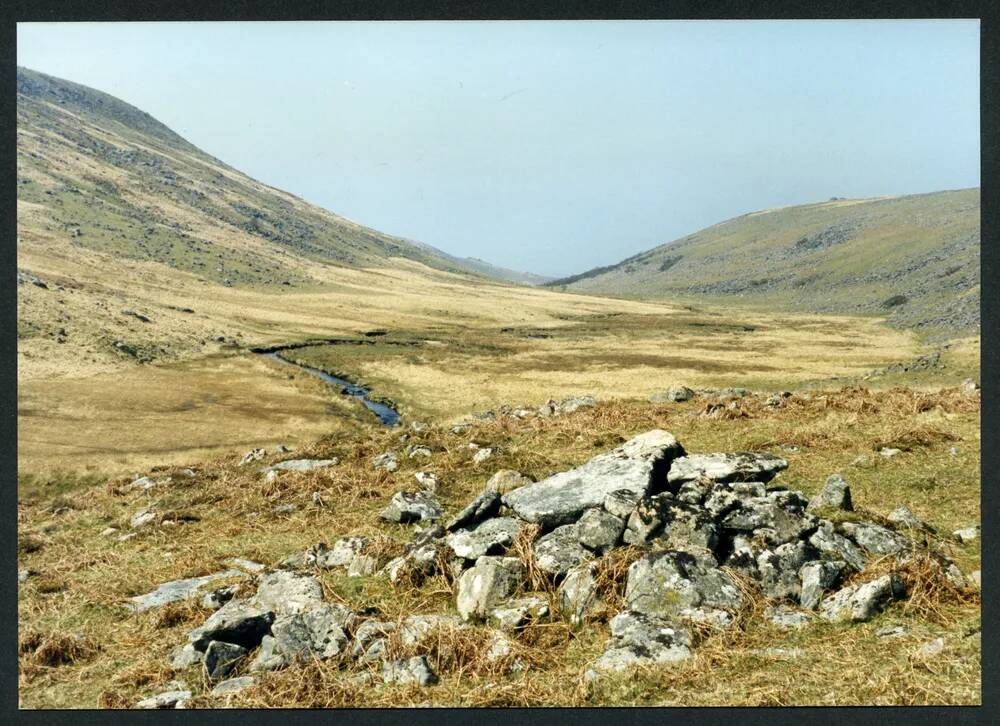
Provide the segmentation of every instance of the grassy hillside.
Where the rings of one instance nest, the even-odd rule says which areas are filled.
[[[901,197],[831,201],[756,212],[727,221],[611,265],[549,283],[550,287],[642,298],[693,297],[730,300],[788,310],[885,316],[891,325],[941,336],[976,333],[979,329],[980,192],[978,188]]]

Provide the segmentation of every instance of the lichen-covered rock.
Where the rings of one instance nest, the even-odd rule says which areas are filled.
[[[392,498],[389,504],[380,514],[382,519],[390,522],[405,523],[417,521],[435,521],[443,516],[443,509],[433,493],[426,491],[418,492],[397,492]]]
[[[128,607],[136,612],[140,612],[174,602],[179,602],[191,598],[208,585],[228,578],[242,576],[242,572],[238,570],[227,570],[225,571],[199,577],[170,581],[160,585],[150,593],[129,598]]]
[[[766,550],[757,557],[757,565],[762,591],[769,597],[779,599],[798,597],[801,590],[800,569],[809,558],[805,542],[799,542],[782,544],[773,550]]]
[[[549,612],[549,606],[547,600],[537,596],[526,596],[505,603],[492,611],[491,617],[502,628],[510,630],[521,627],[531,620],[535,620],[545,617]]]
[[[373,459],[373,466],[375,469],[379,469],[391,472],[399,468],[398,458],[395,452],[389,451],[379,455]]]
[[[627,489],[618,489],[608,493],[603,500],[603,507],[609,513],[626,521],[641,500],[642,495],[635,491]]]
[[[212,696],[229,696],[240,692],[256,684],[258,679],[253,676],[241,676],[222,681],[214,686],[211,692]]]
[[[574,627],[581,625],[589,612],[596,608],[600,601],[596,586],[595,567],[593,563],[587,562],[573,568],[568,572],[558,588],[559,604],[561,614],[568,619]]]
[[[602,554],[614,547],[619,541],[625,528],[625,521],[601,508],[592,508],[585,512],[577,523],[577,535],[580,543],[589,549]]]
[[[264,469],[265,472],[290,471],[313,471],[328,468],[334,466],[338,463],[338,459],[333,458],[329,459],[302,459],[288,460],[280,462]]]
[[[720,569],[711,554],[676,551],[655,552],[634,562],[629,569],[625,592],[626,607],[631,611],[670,619],[677,616],[684,609],[704,606],[725,609],[738,609],[742,603],[742,595],[732,578]]]
[[[816,530],[807,541],[827,559],[844,561],[848,566],[857,571],[864,571],[864,556],[860,549],[850,540],[834,531],[834,525],[828,520],[821,520]]]
[[[327,548],[323,545],[318,545],[313,549],[312,556],[306,559],[322,569],[330,569],[349,566],[351,562],[364,548],[368,544],[369,540],[363,537],[345,537],[336,541],[332,548]]]
[[[834,474],[827,479],[821,491],[809,502],[808,509],[811,511],[825,509],[832,509],[846,511],[853,511],[853,505],[849,485],[840,474]]]
[[[898,554],[912,548],[913,544],[909,539],[902,535],[880,526],[869,522],[844,522],[840,526],[842,532],[866,550],[875,554],[884,555]]]
[[[808,625],[811,621],[811,615],[784,605],[779,605],[768,610],[766,614],[767,619],[774,625],[783,630],[795,630],[800,629]]]
[[[446,524],[445,530],[451,531],[472,526],[495,515],[499,510],[501,502],[500,494],[494,490],[486,489],[481,493],[468,505]]]
[[[360,625],[355,632],[350,656],[361,663],[372,663],[381,661],[384,657],[387,637],[398,628],[395,622],[372,620],[367,620]]]
[[[195,648],[193,644],[189,642],[174,649],[171,654],[170,659],[170,667],[176,671],[183,670],[194,665],[202,663],[204,659],[204,652]]]
[[[668,483],[677,488],[684,482],[704,478],[718,482],[749,481],[767,482],[788,466],[787,461],[771,454],[763,454],[747,452],[717,453],[682,456],[673,461],[667,476]]]
[[[688,630],[671,621],[637,612],[625,611],[614,617],[610,622],[611,638],[607,649],[594,665],[597,670],[610,671],[622,671],[638,665],[673,663],[682,661],[690,657],[691,634]]]
[[[867,621],[887,606],[891,601],[902,598],[905,594],[905,585],[898,575],[888,574],[871,581],[846,587],[827,597],[819,605],[819,615],[825,619],[833,621],[849,620],[854,621]]]
[[[557,528],[534,542],[533,549],[538,568],[545,573],[558,578],[562,576],[570,569],[579,563],[593,556],[591,552],[580,544],[577,524],[568,524]]]
[[[465,620],[485,618],[500,604],[515,592],[525,576],[524,566],[517,558],[507,557],[485,556],[479,558],[474,566],[464,572],[458,580],[457,605],[458,612]]]
[[[902,528],[931,531],[930,527],[906,506],[900,506],[895,509],[887,516],[887,520],[898,528]]]
[[[644,495],[674,458],[683,454],[683,449],[674,437],[665,431],[655,430],[635,437],[611,452],[597,456],[581,466],[571,470],[555,474],[539,482],[525,486],[504,495],[502,501],[524,520],[553,526],[575,521],[587,509],[601,506],[609,492],[624,489]]]
[[[812,610],[816,609],[826,591],[837,585],[842,575],[847,568],[847,564],[842,561],[812,561],[804,564],[799,571],[801,585],[799,599],[800,604],[804,609]]]
[[[407,685],[414,684],[423,688],[438,683],[439,678],[431,669],[425,656],[415,656],[408,659],[384,662],[382,668],[382,677],[384,682]]]
[[[277,614],[297,613],[322,603],[323,599],[322,585],[315,577],[286,570],[277,570],[263,576],[253,599],[261,609],[273,611]]]
[[[524,525],[521,521],[512,517],[498,517],[481,523],[471,529],[459,531],[450,535],[445,539],[448,545],[458,557],[470,560],[476,560],[480,557],[490,554],[497,554],[511,545]]]
[[[183,703],[191,699],[193,693],[188,690],[175,690],[161,693],[137,702],[134,708],[139,709],[172,709],[182,707]]]

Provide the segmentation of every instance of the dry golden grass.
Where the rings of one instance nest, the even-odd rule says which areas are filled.
[[[169,652],[205,613],[187,605],[133,615],[120,608],[125,597],[151,590],[162,581],[223,570],[226,557],[241,556],[272,565],[290,554],[351,533],[381,538],[378,548],[394,553],[410,528],[381,522],[376,515],[395,491],[414,487],[413,472],[432,471],[439,476],[439,497],[451,513],[477,494],[494,470],[512,468],[538,478],[581,462],[636,433],[657,427],[673,431],[690,452],[773,448],[791,461],[782,483],[812,495],[830,473],[841,471],[851,484],[857,509],[877,517],[904,503],[943,535],[940,541],[966,573],[980,567],[979,544],[944,543],[949,531],[979,522],[979,402],[946,389],[929,400],[922,391],[850,389],[797,393],[776,409],[745,403],[753,418],[717,421],[699,415],[703,405],[613,401],[570,415],[547,419],[482,421],[460,435],[438,426],[410,432],[408,442],[426,444],[435,452],[430,460],[402,458],[398,472],[374,471],[370,459],[389,448],[402,449],[398,431],[376,430],[332,436],[293,454],[341,458],[333,469],[306,473],[282,472],[276,486],[266,487],[256,467],[239,467],[235,456],[204,462],[190,480],[168,466],[153,475],[174,478],[149,492],[130,490],[118,481],[59,496],[37,493],[21,498],[19,516],[20,565],[42,572],[19,587],[21,632],[78,634],[102,647],[87,658],[56,666],[38,667],[22,657],[20,698],[24,707],[129,706],[179,676],[198,692],[194,705],[212,705],[198,671],[174,674],[165,668]],[[390,685],[356,686],[344,679],[358,672],[343,663],[314,663],[269,675],[259,687],[229,699],[229,705],[315,706],[444,705],[466,706],[547,705],[889,704],[976,703],[979,699],[978,595],[950,590],[924,564],[898,569],[910,583],[911,597],[867,625],[817,624],[797,633],[778,632],[755,615],[759,600],[741,616],[739,626],[726,634],[703,633],[690,662],[587,684],[581,676],[603,649],[607,634],[603,618],[614,611],[631,556],[624,548],[602,564],[599,576],[608,612],[575,631],[561,620],[541,621],[512,636],[516,654],[531,666],[523,674],[499,675],[474,658],[483,631],[441,637],[432,647],[443,668],[441,685],[426,689]],[[415,613],[454,613],[453,583],[441,574],[395,588],[381,578],[319,572],[327,597],[355,608],[377,607],[380,619],[397,620]],[[937,438],[887,460],[872,452],[873,444],[897,430],[905,417],[917,428],[928,418],[954,441]],[[109,524],[127,532],[129,516],[155,499],[161,512],[185,512],[190,518],[173,527],[150,526],[126,543],[99,534]],[[913,658],[918,645],[941,635],[946,650],[930,662]],[[898,639],[875,638],[874,629],[893,622],[908,625],[910,634]],[[469,441],[495,447],[494,457],[481,465],[472,463]],[[794,452],[776,448],[804,428],[812,433]],[[771,647],[800,649],[795,657],[760,655]],[[276,516],[270,509],[285,502],[299,505],[297,512]],[[49,590],[43,581],[60,581],[62,589]],[[852,464],[859,454],[869,456],[868,463]],[[317,490],[326,506],[311,504]]]

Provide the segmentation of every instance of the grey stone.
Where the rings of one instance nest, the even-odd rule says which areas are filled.
[[[329,468],[339,463],[337,458],[329,459],[298,459],[282,461],[266,468],[262,471],[311,471]]]
[[[178,671],[202,663],[204,659],[204,653],[196,649],[192,643],[187,643],[174,649],[171,654],[170,661],[171,668]]]
[[[457,556],[470,560],[476,560],[484,555],[493,554],[510,546],[514,541],[523,526],[521,521],[512,517],[500,517],[485,521],[469,530],[464,530],[453,533],[446,538],[447,543]]]
[[[254,448],[245,454],[239,463],[240,467],[241,466],[263,459],[267,452],[262,448]]]
[[[595,571],[593,563],[582,563],[568,572],[558,588],[559,605],[561,614],[568,619],[574,627],[582,625],[588,613],[594,609],[599,603],[599,597],[596,586]]]
[[[415,444],[411,444],[406,447],[406,453],[408,458],[414,458],[419,456],[426,457],[432,456],[432,451],[428,446]]]
[[[201,606],[211,610],[217,610],[231,600],[232,600],[239,590],[239,585],[230,585],[212,590],[204,594],[201,600]]]
[[[635,509],[642,497],[639,492],[627,489],[620,489],[609,492],[603,500],[603,506],[606,511],[615,516],[627,521],[633,510]]]
[[[369,540],[363,537],[346,537],[336,541],[332,548],[328,549],[324,546],[315,547],[313,560],[317,566],[326,569],[349,566],[352,561],[367,545]]]
[[[973,570],[969,575],[970,581],[974,584],[976,588],[980,589],[982,588],[981,579],[981,570]]]
[[[625,527],[625,521],[601,508],[594,508],[586,510],[576,525],[579,542],[589,549],[602,554],[614,547],[620,540]]]
[[[930,527],[924,522],[906,506],[900,506],[895,509],[887,516],[887,520],[898,527],[920,530],[926,530],[930,531]]]
[[[869,522],[844,522],[839,526],[844,533],[867,551],[881,555],[899,554],[912,548],[912,542],[907,538],[893,531]]]
[[[517,558],[488,556],[479,558],[474,566],[463,573],[458,581],[457,592],[457,610],[464,620],[485,618],[501,603],[515,592],[525,576],[524,566]]]
[[[668,620],[636,612],[624,611],[610,621],[611,639],[605,652],[593,665],[599,671],[622,671],[637,665],[675,663],[685,660],[690,657],[691,634],[688,630]]]
[[[408,659],[385,662],[382,667],[382,677],[385,682],[408,685],[413,684],[424,687],[438,683],[438,676],[433,673],[425,656],[415,656]]]
[[[275,514],[290,514],[296,512],[298,509],[298,505],[291,503],[284,504],[278,505],[271,509],[271,512]]]
[[[678,616],[681,620],[720,630],[724,630],[730,627],[734,621],[734,617],[732,613],[726,610],[715,608],[698,607],[696,608],[683,608],[678,612]]]
[[[155,521],[157,514],[152,508],[148,508],[135,513],[130,519],[130,525],[134,530],[145,526]]]
[[[822,519],[816,531],[809,539],[809,543],[827,559],[844,561],[848,566],[857,571],[864,571],[864,556],[860,549],[851,541],[835,532],[832,522]]]
[[[257,683],[257,678],[253,676],[241,676],[222,681],[213,687],[210,695],[217,696],[229,696],[249,688]]]
[[[549,606],[547,601],[537,596],[527,596],[506,602],[493,610],[490,615],[493,620],[497,621],[501,628],[508,629],[515,629],[520,627],[532,620],[536,620],[545,617],[549,612]]]
[[[847,511],[853,511],[853,506],[849,484],[838,474],[829,476],[820,492],[809,502],[808,509],[811,511],[819,509],[833,509]]]
[[[262,576],[256,595],[253,600],[260,608],[280,614],[297,613],[322,603],[323,599],[322,585],[315,577],[285,570],[278,570]]]
[[[192,697],[192,692],[188,690],[177,690],[173,691],[164,692],[148,698],[141,700],[133,707],[137,709],[170,709],[175,708]]]
[[[555,405],[555,415],[566,414],[572,413],[582,408],[590,408],[597,405],[596,399],[590,395],[579,396],[567,398]]]
[[[380,469],[392,472],[399,468],[397,455],[393,452],[389,451],[379,455],[373,461],[373,467],[376,469]]]
[[[678,487],[684,482],[695,480],[702,477],[718,482],[747,481],[767,482],[788,466],[787,461],[770,454],[762,454],[746,452],[718,453],[681,456],[672,462],[667,478],[669,483]]]
[[[502,495],[520,488],[534,483],[533,479],[513,470],[499,470],[493,474],[487,483],[485,488],[490,491],[494,491]]]
[[[975,526],[967,528],[953,531],[953,536],[955,540],[963,544],[975,540],[978,536],[979,532],[979,528]]]
[[[225,559],[224,563],[230,566],[255,574],[263,572],[267,569],[265,565],[243,558],[234,557]]]
[[[264,635],[268,633],[275,616],[274,612],[264,609],[249,601],[234,599],[212,614],[204,623],[189,634],[189,640],[196,650],[204,651],[210,641],[216,640],[236,644],[248,648],[252,648],[259,644]]]
[[[481,463],[491,458],[494,452],[493,448],[488,447],[484,447],[477,450],[473,457],[473,463]]]
[[[905,594],[905,585],[898,575],[892,574],[883,576],[871,581],[846,587],[827,597],[819,605],[819,615],[825,619],[833,621],[847,620],[854,621],[867,621],[881,610],[893,600],[902,598]]]
[[[944,639],[940,637],[923,644],[917,648],[913,655],[917,658],[924,659],[933,657],[940,654],[945,648],[945,643]]]
[[[378,571],[379,567],[378,559],[374,555],[366,554],[359,554],[353,558],[347,568],[346,574],[351,577],[363,577],[373,575]]]
[[[381,518],[389,522],[407,523],[415,521],[434,521],[441,518],[443,514],[443,509],[434,495],[428,491],[414,492],[397,492],[392,498],[389,504],[380,514]]]
[[[675,456],[683,455],[683,449],[674,437],[665,431],[655,430],[636,437],[611,452],[595,457],[580,467],[553,475],[539,482],[522,487],[504,495],[502,501],[523,519],[550,527],[574,521],[587,509],[602,506],[606,496],[613,491],[624,489],[643,495],[647,492]]]
[[[710,554],[673,551],[651,553],[634,562],[629,569],[625,592],[626,607],[631,611],[670,619],[686,608],[707,607],[737,610],[742,603],[742,595],[730,576],[717,567],[717,563]]]
[[[533,547],[536,562],[539,569],[547,574],[557,577],[561,577],[570,569],[582,561],[592,557],[591,552],[580,544],[577,524],[568,524],[556,528],[551,532],[535,541]]]
[[[223,679],[229,676],[246,656],[248,652],[246,648],[235,644],[221,641],[211,641],[206,648],[203,662],[206,674],[209,679],[216,680]]]
[[[807,561],[807,552],[805,542],[799,542],[782,544],[773,550],[766,550],[757,557],[757,564],[762,590],[769,597],[778,599],[791,598],[798,598],[801,592],[800,569]]]
[[[795,630],[800,629],[808,625],[811,621],[811,616],[804,612],[793,609],[783,605],[780,605],[769,610],[766,615],[767,619],[774,625],[783,630]]]
[[[815,610],[826,591],[836,586],[847,567],[846,563],[842,561],[812,561],[805,564],[799,569],[799,574],[801,586],[799,600],[801,607],[810,610]]]
[[[343,629],[344,615],[338,608],[324,604],[306,611],[278,617],[271,628],[272,637],[262,649],[250,670],[272,670],[294,662],[303,662],[315,658],[324,660],[343,653],[350,639]]]
[[[435,492],[437,488],[438,482],[437,476],[430,472],[415,472],[414,477],[423,489],[431,492]]]
[[[976,395],[980,388],[979,384],[969,377],[961,382],[959,389],[962,395],[969,397]]]
[[[453,531],[460,528],[470,526],[494,516],[499,510],[501,502],[500,494],[494,490],[486,489],[481,493],[468,505],[455,516],[444,528],[448,531]]]
[[[397,629],[397,624],[393,622],[372,620],[366,620],[355,630],[351,653],[353,658],[362,663],[370,663],[382,660],[385,650],[386,638]]]
[[[398,629],[400,641],[404,646],[416,645],[422,642],[433,633],[445,631],[463,629],[468,627],[459,616],[434,614],[413,615],[404,619]]]
[[[891,625],[887,626],[884,626],[876,630],[875,633],[876,637],[883,638],[891,638],[900,637],[906,635],[910,632],[906,626],[900,625]]]
[[[883,447],[879,452],[883,457],[888,458],[892,458],[903,452],[899,448]]]

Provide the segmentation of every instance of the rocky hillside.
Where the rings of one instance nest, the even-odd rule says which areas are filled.
[[[857,314],[885,316],[891,325],[939,335],[976,334],[980,326],[980,192],[979,188],[900,197],[867,199],[835,199],[827,202],[760,211],[732,219],[608,266],[547,283],[552,287],[640,298],[697,297],[731,299],[794,311]]]
[[[18,186],[19,209],[41,210],[45,229],[69,236],[75,245],[112,254],[127,259],[158,262],[228,286],[301,286],[312,281],[302,262],[357,267],[383,263],[390,258],[406,258],[441,270],[482,273],[428,246],[420,246],[352,222],[250,178],[193,146],[151,116],[105,93],[20,67],[17,72]],[[35,219],[24,216],[23,225],[31,226]]]

